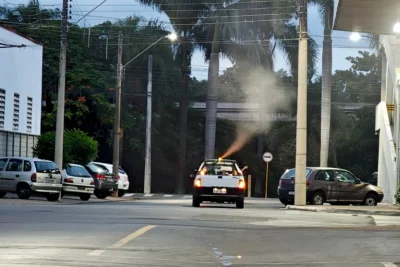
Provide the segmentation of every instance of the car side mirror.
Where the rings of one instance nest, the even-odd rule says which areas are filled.
[[[193,173],[190,174],[190,178],[194,179],[196,175],[197,171],[197,169],[195,169]]]
[[[356,184],[361,184],[361,180],[358,178],[356,178],[355,183]]]

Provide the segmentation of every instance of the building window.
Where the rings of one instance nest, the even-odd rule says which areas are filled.
[[[2,129],[4,128],[5,112],[5,105],[6,91],[4,89],[0,89],[0,129]]]
[[[32,131],[32,115],[33,101],[32,97],[28,97],[27,100],[27,133],[31,133]]]
[[[14,103],[13,120],[13,130],[16,131],[19,129],[19,114],[20,102],[20,98],[19,94],[15,93],[14,94]]]

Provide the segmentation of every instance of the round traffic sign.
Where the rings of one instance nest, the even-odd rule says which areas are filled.
[[[263,158],[264,162],[271,162],[273,158],[273,155],[269,152],[267,152],[263,154]]]

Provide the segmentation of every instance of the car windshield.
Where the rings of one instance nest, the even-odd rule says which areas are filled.
[[[120,166],[119,168],[119,173],[123,174],[127,174],[126,173]]]
[[[90,168],[90,170],[96,173],[103,173],[108,174],[109,172],[107,168],[101,165],[97,164],[90,164],[86,165]]]
[[[91,177],[87,170],[84,167],[80,166],[67,166],[66,171],[66,172],[69,176],[80,177]]]
[[[281,178],[282,179],[294,178],[295,176],[295,169],[291,169],[287,171],[286,171]],[[306,171],[306,177],[309,177],[307,176],[311,173],[311,169],[307,168]]]
[[[36,168],[36,172],[41,173],[52,173],[59,174],[60,172],[57,166],[54,162],[48,161],[35,161],[34,163]]]

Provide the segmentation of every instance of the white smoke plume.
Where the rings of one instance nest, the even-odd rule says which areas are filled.
[[[236,138],[232,145],[227,150],[221,158],[226,158],[238,151],[249,142],[252,137],[260,133],[266,132],[270,129],[272,122],[269,117],[275,113],[280,112],[288,112],[290,109],[290,105],[292,100],[295,95],[295,91],[285,89],[283,86],[278,86],[276,82],[276,74],[261,67],[257,68],[248,64],[241,63],[240,67],[246,71],[245,75],[241,75],[235,78],[247,96],[246,103],[259,103],[259,120],[251,123],[245,122],[241,122],[237,123],[237,129]]]

